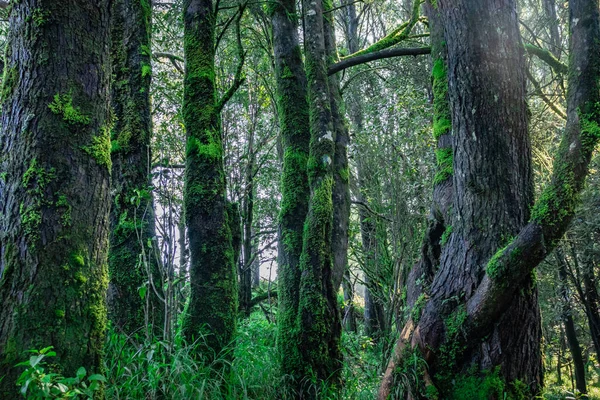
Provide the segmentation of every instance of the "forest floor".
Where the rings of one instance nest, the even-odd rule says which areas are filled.
[[[217,362],[228,362],[231,367],[227,375],[215,374],[215,369],[191,357],[191,347],[183,345],[178,338],[172,346],[157,341],[137,346],[122,335],[111,332],[107,341],[106,354],[107,399],[153,399],[157,398],[180,399],[205,399],[234,400],[249,399],[264,400],[279,399],[278,390],[279,377],[276,343],[276,324],[269,320],[273,316],[266,310],[254,312],[250,317],[241,322],[238,328],[238,337],[233,356],[233,362],[226,361],[230,355],[223,354]],[[383,366],[382,345],[377,345],[368,337],[354,333],[344,332],[342,342],[344,357],[344,386],[339,396],[327,388],[322,388],[322,399],[343,399],[370,400],[375,399]],[[580,398],[573,394],[568,365],[563,370],[563,383],[558,385],[556,371],[545,371],[546,390],[542,399],[551,400]],[[589,367],[589,399],[600,400],[600,372]]]

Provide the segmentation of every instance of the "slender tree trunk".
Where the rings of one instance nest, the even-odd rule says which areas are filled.
[[[558,59],[560,59],[560,53],[561,51],[560,44],[559,23],[556,10],[556,0],[542,0],[545,15],[547,19],[547,25],[550,33],[551,49],[552,54]]]
[[[114,0],[112,7],[112,19],[111,23],[113,80],[112,89],[112,103],[115,119],[115,124],[112,131],[112,186],[114,202],[111,211],[111,227],[109,259],[109,317],[118,329],[129,335],[146,326],[145,315],[146,299],[138,294],[141,287],[146,286],[146,294],[149,298],[148,322],[155,327],[154,333],[163,332],[164,306],[162,288],[162,279],[155,253],[148,250],[148,243],[154,244],[155,233],[154,206],[151,191],[151,145],[152,127],[150,105],[151,57],[150,51],[151,7],[149,0]]]
[[[338,291],[348,266],[348,235],[350,215],[350,196],[349,183],[348,148],[350,140],[349,132],[343,111],[344,107],[338,74],[329,75],[330,107],[335,139],[335,146],[333,164],[333,171],[334,183],[332,191],[333,211],[332,239],[333,269],[332,277],[334,291]],[[332,12],[326,12],[324,20],[325,50],[326,48],[328,66],[337,63],[338,58]]]
[[[327,52],[324,25],[323,3],[319,0],[313,1],[303,1],[305,35],[304,39],[310,115],[310,156],[307,164],[310,190],[309,206],[304,230],[302,252],[300,263],[301,275],[298,314],[298,344],[303,360],[303,378],[317,379],[317,384],[306,384],[300,389],[310,397],[315,397],[314,388],[319,386],[318,382],[328,381],[334,383],[339,380],[341,365],[341,354],[339,344],[341,329],[340,317],[333,280],[332,224],[334,213],[332,194],[334,187],[334,173],[335,131],[331,111],[331,96],[327,71]]]
[[[580,296],[584,305],[589,327],[590,334],[596,355],[598,360],[600,360],[600,314],[597,307],[600,303],[600,297],[598,293],[596,279],[594,271],[594,251],[587,245],[582,252],[582,263],[579,262],[579,256],[576,250],[574,243],[570,242],[571,255],[574,261],[576,270],[582,270],[583,287],[579,287]]]
[[[573,361],[575,376],[576,388],[581,393],[587,393],[585,374],[585,367],[581,348],[577,337],[575,325],[572,315],[572,311],[570,306],[571,302],[567,285],[568,281],[566,266],[566,261],[562,250],[559,246],[556,251],[556,257],[559,267],[558,273],[560,281],[560,289],[563,300],[563,311],[562,315],[566,338]]]
[[[295,0],[281,0],[270,9],[272,23],[275,73],[277,85],[277,103],[283,148],[282,200],[279,218],[278,237],[278,298],[279,304],[277,341],[280,368],[284,376],[297,380],[301,379],[302,361],[298,350],[296,322],[299,302],[300,272],[300,258],[302,251],[302,237],[308,206],[309,191],[307,169],[310,134],[305,71],[298,36],[298,17]]]
[[[247,157],[248,162],[246,167],[244,185],[245,183],[245,190],[243,206],[243,243],[242,247],[243,251],[242,263],[239,268],[240,282],[240,309],[246,316],[250,315],[252,292],[252,264],[251,260],[253,244],[252,233],[254,202],[254,196],[255,192],[254,185],[255,154],[254,145],[254,128],[248,132],[247,139],[248,150]]]
[[[189,240],[191,293],[188,312],[184,321],[184,331],[187,341],[194,342],[202,332],[206,334],[204,341],[208,347],[206,355],[209,360],[232,341],[236,328],[237,306],[237,278],[231,234],[227,213],[226,186],[223,162],[223,147],[219,123],[220,117],[220,106],[215,89],[215,35],[216,17],[212,0],[185,0],[183,5],[184,15],[184,41],[185,65],[183,116],[187,137],[184,197],[184,208]]]
[[[359,210],[360,228],[366,273],[364,277],[365,289],[365,298],[364,317],[366,334],[377,340],[385,330],[385,314],[382,302],[372,292],[370,273],[377,272],[377,261],[378,246],[376,220],[363,206]],[[346,40],[350,54],[356,53],[359,49],[359,43],[358,32],[359,20],[357,16],[355,3],[346,0]],[[352,127],[357,133],[363,130],[364,111],[362,105],[363,100],[360,95],[360,91],[355,88],[350,90],[346,96]],[[361,159],[362,155],[355,153],[358,177],[358,197],[361,202],[367,202],[363,192],[372,185],[364,170],[364,164]]]
[[[252,277],[252,288],[258,288],[260,285],[260,281],[261,277],[260,272],[260,267],[261,263],[260,258],[260,254],[257,254],[253,261],[251,265]],[[259,250],[259,238],[257,237],[252,240],[252,253],[257,253]],[[252,236],[256,235],[256,231],[254,228],[252,231]]]
[[[352,284],[351,277],[349,269],[346,269],[342,283],[343,287],[344,299],[344,310],[342,322],[346,330],[352,332],[356,332],[357,328],[355,312],[354,303],[354,289]]]
[[[101,372],[106,321],[107,257],[109,224],[110,184],[109,53],[109,1],[101,0],[92,3],[72,0],[44,1],[23,0],[12,4],[6,59],[5,77],[2,87],[2,127],[0,168],[2,175],[0,182],[0,318],[0,377],[0,398],[13,399],[18,397],[15,381],[22,369],[13,367],[17,362],[29,358],[27,350],[53,346],[58,356],[51,361],[59,372],[71,377],[82,365],[90,373]]]

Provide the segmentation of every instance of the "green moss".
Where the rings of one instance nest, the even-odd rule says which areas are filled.
[[[150,76],[152,72],[151,66],[148,64],[142,64],[142,66],[141,73],[142,77]]]
[[[55,315],[59,318],[61,319],[65,317],[65,310],[60,309],[56,309],[58,310],[55,310]]]
[[[596,104],[590,108],[594,110],[589,113],[584,113],[579,110],[578,111],[580,123],[582,142],[583,147],[588,150],[593,150],[600,139],[600,127],[599,123],[600,119],[600,104]]]
[[[347,168],[343,168],[338,171],[339,175],[343,182],[349,182],[349,176],[350,178],[349,169]]]
[[[50,204],[46,197],[46,189],[48,184],[56,178],[55,168],[46,168],[40,165],[36,158],[32,159],[28,168],[23,175],[22,180],[22,185],[28,196],[28,202],[20,204],[19,212],[24,233],[33,247],[39,238],[39,228],[42,222],[42,206]]]
[[[206,157],[210,159],[221,159],[223,152],[221,141],[211,140],[207,143],[203,143],[197,138],[189,137],[187,143],[187,148],[186,152],[188,155],[196,153],[199,156]]]
[[[18,72],[17,67],[13,66],[11,67],[5,67],[3,73],[2,83],[2,87],[0,93],[2,103],[12,94],[15,88],[18,83]]]
[[[436,151],[436,157],[438,169],[434,178],[434,184],[438,184],[443,182],[450,178],[453,174],[453,148],[441,148]]]
[[[61,218],[61,222],[64,227],[68,227],[71,225],[72,219],[71,214],[72,208],[68,201],[66,196],[61,194],[55,204],[57,206],[55,207],[64,208],[64,210],[63,214]]]
[[[75,268],[84,268],[85,266],[85,260],[83,254],[79,252],[73,252],[69,257],[69,265],[70,265]]]
[[[21,203],[19,213],[20,211],[21,225],[22,225],[24,234],[33,245],[39,238],[39,229],[42,221],[42,217],[40,208],[36,206],[25,206]]]
[[[295,79],[295,76],[287,65],[285,66],[284,66],[281,77],[281,79]]]
[[[35,27],[40,27],[48,21],[48,19],[51,15],[49,11],[45,11],[38,7],[34,9],[31,18],[33,22]]]
[[[453,227],[452,225],[448,225],[445,230],[441,237],[441,239],[440,244],[443,246],[447,243],[453,231]]]
[[[347,58],[359,56],[367,54],[386,49],[399,43],[407,39],[416,24],[419,20],[421,1],[414,1],[412,10],[410,20],[402,24],[393,30],[388,35],[366,48],[348,56]]]
[[[150,57],[151,55],[151,50],[149,46],[147,45],[141,45],[140,48],[140,54],[144,56]]]
[[[448,95],[448,83],[446,63],[442,58],[440,58],[436,60],[435,59],[432,70],[433,83],[434,101],[434,112],[433,135],[436,140],[445,134],[449,133],[452,128],[450,109]]]
[[[63,120],[68,123],[74,125],[78,124],[81,125],[88,125],[90,122],[90,118],[82,113],[79,107],[73,107],[73,100],[71,94],[56,94],[53,101],[48,106],[54,114],[62,116]]]
[[[564,219],[570,217],[573,213],[578,200],[574,189],[575,185],[574,178],[574,174],[570,166],[562,165],[558,164],[555,171],[556,181],[561,184],[552,183],[543,191],[533,208],[531,214],[531,220],[543,225],[552,226],[562,224]]]
[[[81,271],[76,271],[74,277],[75,279],[78,283],[83,284],[87,283],[88,279]]]
[[[111,148],[110,129],[107,125],[100,128],[100,134],[92,138],[92,146],[84,146],[83,150],[95,160],[99,164],[97,165],[105,166],[108,170],[110,172],[112,168],[111,152]]]

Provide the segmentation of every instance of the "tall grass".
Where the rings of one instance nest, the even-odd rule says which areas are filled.
[[[278,366],[276,343],[276,325],[266,320],[262,313],[256,312],[240,323],[236,342],[227,350],[233,352],[233,361],[228,354],[222,354],[210,365],[193,357],[193,345],[186,344],[178,337],[173,344],[157,341],[149,343],[138,343],[133,339],[111,331],[106,346],[106,372],[107,384],[106,393],[108,399],[169,399],[238,400],[245,399],[268,400],[280,400],[284,397],[297,398],[294,394],[283,396],[278,390],[282,379]],[[379,380],[378,371],[380,365],[379,348],[369,339],[356,334],[344,333],[342,340],[343,351],[346,355],[343,372],[344,384],[339,391],[325,384],[315,387],[320,399],[346,399],[369,400],[374,398]],[[224,364],[229,368],[222,368]]]

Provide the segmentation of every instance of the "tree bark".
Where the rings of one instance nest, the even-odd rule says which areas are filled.
[[[283,0],[272,7],[270,11],[273,35],[275,75],[277,86],[277,103],[283,148],[282,197],[279,217],[278,236],[278,297],[279,305],[277,342],[279,363],[283,376],[291,377],[292,381],[301,379],[302,362],[297,343],[297,334],[296,323],[299,300],[300,274],[300,262],[304,224],[308,210],[309,189],[307,170],[310,134],[307,94],[307,84],[298,35],[298,17],[295,0]],[[293,382],[284,382],[284,387],[293,388]]]
[[[324,28],[323,2],[307,0],[303,2],[305,36],[304,40],[310,123],[310,153],[307,165],[310,190],[309,206],[304,229],[302,252],[300,263],[301,274],[298,313],[298,346],[302,356],[304,385],[298,389],[309,397],[316,397],[315,389],[318,385],[307,383],[308,378],[335,383],[339,381],[341,366],[341,353],[339,345],[341,326],[336,294],[332,279],[333,270],[332,233],[333,212],[332,195],[334,184],[335,128],[333,124],[331,109],[331,96],[326,67],[327,63],[326,32]]]
[[[342,112],[344,108],[343,99],[341,93],[339,77],[335,74],[329,76],[330,107],[335,140],[335,146],[333,162],[333,175],[334,183],[332,191],[333,213],[332,238],[333,268],[332,272],[333,288],[337,294],[348,266],[348,235],[350,215],[350,197],[349,182],[350,172],[348,164],[348,148],[350,140],[349,131],[345,117]],[[325,48],[328,65],[334,64],[338,59],[334,26],[332,13],[325,14],[324,22]]]
[[[532,271],[556,245],[573,217],[577,194],[581,191],[593,150],[600,136],[600,116],[596,108],[600,94],[600,66],[595,55],[600,49],[600,35],[597,0],[570,0],[570,53],[567,127],[557,154],[551,182],[533,208],[529,219],[529,205],[531,198],[531,173],[526,114],[522,55],[518,50],[520,41],[515,1],[448,2],[439,0],[438,5],[442,14],[448,47],[449,90],[453,113],[454,160],[453,164],[454,208],[453,231],[447,247],[442,250],[441,264],[432,281],[431,297],[419,322],[409,321],[399,341],[380,391],[380,397],[385,398],[392,386],[394,370],[407,346],[418,347],[430,365],[429,371],[442,392],[450,389],[434,375],[446,360],[455,359],[454,377],[472,363],[482,369],[501,366],[501,372],[507,383],[518,379],[535,392],[541,387],[537,298],[531,279]],[[459,351],[447,354],[448,347],[457,343]],[[497,126],[503,126],[504,132],[499,134]],[[516,235],[512,241],[502,237]]]
[[[223,163],[223,148],[220,125],[220,106],[223,102],[217,100],[215,85],[215,37],[216,17],[212,0],[186,0],[183,5],[184,15],[184,42],[185,66],[183,116],[187,137],[185,179],[184,186],[184,208],[189,240],[191,293],[188,310],[183,326],[185,337],[190,343],[199,338],[200,333],[206,334],[202,342],[206,343],[205,356],[208,361],[215,357],[232,341],[236,330],[237,306],[237,278],[232,240],[227,210],[225,173]]]
[[[27,350],[53,346],[58,356],[52,360],[58,372],[71,377],[82,365],[91,373],[101,372],[106,321],[107,257],[109,224],[110,184],[109,52],[109,1],[103,0],[91,3],[76,0],[44,1],[25,0],[12,4],[4,81],[2,87],[2,116],[0,202],[0,344],[0,397],[9,399],[18,397],[15,382],[21,371],[13,365],[28,358]]]
[[[113,203],[111,210],[111,226],[109,260],[109,317],[117,329],[129,334],[151,325],[155,334],[161,334],[164,330],[163,323],[165,312],[165,305],[163,301],[162,279],[156,254],[148,245],[156,246],[155,237],[154,205],[151,189],[151,148],[152,125],[150,105],[151,63],[150,43],[151,29],[151,3],[147,0],[115,0],[112,5],[111,37],[112,45],[111,51],[113,76],[112,93],[111,98],[115,121],[112,133],[112,179]],[[146,296],[140,296],[139,290],[142,286],[146,287]]]

